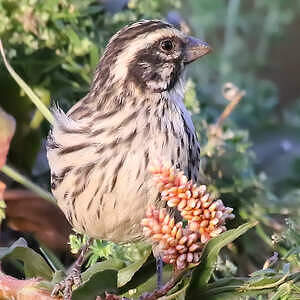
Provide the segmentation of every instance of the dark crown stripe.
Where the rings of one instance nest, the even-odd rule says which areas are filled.
[[[118,36],[118,42],[123,41],[128,41],[130,40],[146,33],[153,33],[154,31],[166,28],[171,28],[172,26],[168,24],[164,23],[160,23],[156,24],[148,25],[150,24],[144,24],[140,26],[129,29],[123,33]]]
[[[112,42],[114,42],[117,38],[120,42],[120,38],[122,40],[126,40],[131,39],[145,33],[151,33],[157,30],[167,28],[172,28],[173,26],[169,24],[158,21],[152,20],[154,21],[147,21],[142,23],[138,25],[133,25],[128,27],[123,30],[120,31],[117,36]]]

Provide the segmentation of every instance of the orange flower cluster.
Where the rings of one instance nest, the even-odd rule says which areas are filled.
[[[198,263],[203,245],[199,240],[199,234],[195,232],[191,232],[188,228],[183,228],[183,223],[181,222],[175,223],[174,217],[170,217],[165,208],[156,209],[152,207],[149,207],[146,213],[146,218],[143,219],[141,223],[143,227],[143,232],[146,237],[150,237],[153,241],[157,243],[162,260],[166,263],[174,264],[178,270],[183,269],[190,263]]]
[[[177,170],[173,167],[169,167],[161,164],[156,167],[152,167],[150,171],[154,176],[154,180],[160,189],[162,201],[165,201],[169,207],[177,208],[183,218],[188,221],[188,225],[190,230],[195,232],[199,232],[201,241],[202,243],[206,243],[210,238],[215,237],[226,230],[225,223],[227,219],[232,219],[235,217],[232,213],[233,209],[229,207],[225,207],[221,199],[216,200],[212,195],[208,193],[205,185],[197,186],[187,179],[183,172]]]
[[[154,180],[160,190],[162,201],[166,201],[168,207],[175,208],[180,212],[183,219],[188,221],[186,228],[183,228],[182,222],[176,223],[174,218],[172,218],[167,214],[166,209],[155,209],[151,207],[147,212],[146,218],[142,220],[142,224],[145,236],[151,238],[158,246],[162,254],[162,260],[167,263],[173,263],[178,270],[186,267],[188,263],[199,261],[201,252],[205,244],[212,238],[217,236],[226,230],[225,224],[226,220],[234,218],[232,213],[233,209],[229,207],[225,207],[221,199],[216,200],[212,195],[208,193],[205,185],[198,186],[189,181],[184,173],[172,167],[166,165],[158,164],[157,166],[151,167],[150,172],[154,175]]]

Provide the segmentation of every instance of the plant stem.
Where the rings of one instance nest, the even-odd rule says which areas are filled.
[[[14,70],[8,62],[6,58],[4,50],[1,39],[0,40],[0,52],[3,59],[5,65],[8,71],[13,78],[17,83],[24,91],[30,99],[36,106],[37,108],[50,123],[52,124],[54,120],[53,116],[47,107],[36,95],[33,91],[25,82]]]
[[[231,101],[226,107],[222,113],[217,121],[216,126],[217,128],[221,128],[224,122],[235,108],[237,105],[241,100],[244,97],[245,93],[244,91],[239,91]]]
[[[56,202],[54,198],[51,194],[40,187],[11,167],[7,165],[4,165],[0,171],[4,173],[6,175],[35,193],[41,197],[55,204],[56,204]]]

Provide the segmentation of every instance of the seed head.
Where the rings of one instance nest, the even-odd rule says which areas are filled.
[[[175,223],[175,219],[169,216],[165,208],[156,209],[153,207],[149,207],[146,213],[146,218],[143,219],[141,223],[143,227],[143,231],[144,235],[152,240],[157,246],[162,260],[166,263],[173,264],[177,270],[186,268],[189,263],[198,263],[201,256],[201,252],[203,248],[203,244],[199,240],[200,235],[196,232],[193,232],[187,228],[183,228],[183,223],[181,222]]]
[[[188,221],[188,230],[199,233],[201,243],[205,243],[210,239],[217,236],[226,230],[225,223],[227,219],[234,219],[233,209],[224,205],[221,199],[216,200],[207,190],[206,184],[198,186],[189,181],[185,175],[180,171],[172,167],[158,163],[157,165],[151,167],[150,172],[153,174],[154,180],[161,192],[161,199],[166,202],[169,207],[176,208],[184,219]]]

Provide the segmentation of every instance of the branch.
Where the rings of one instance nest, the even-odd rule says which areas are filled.
[[[6,175],[11,178],[15,181],[24,186],[42,198],[56,205],[56,201],[52,195],[48,192],[43,189],[26,177],[11,167],[7,165],[4,165],[0,170],[2,172]]]
[[[215,126],[218,128],[222,127],[224,122],[229,116],[235,108],[245,95],[245,91],[241,90],[236,86],[231,83],[225,83],[223,87],[223,94],[226,99],[231,102],[226,106],[226,108],[225,109],[218,119]]]

